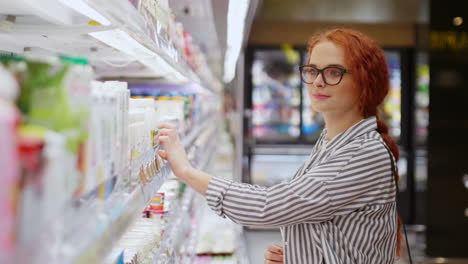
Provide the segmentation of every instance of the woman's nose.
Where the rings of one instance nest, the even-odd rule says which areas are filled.
[[[323,87],[325,84],[322,73],[319,73],[316,78],[314,82],[313,82],[316,87]]]

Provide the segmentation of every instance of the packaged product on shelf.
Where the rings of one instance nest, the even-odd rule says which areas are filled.
[[[182,53],[180,54],[184,54],[185,46],[184,31],[184,27],[182,23],[173,21],[170,26],[169,28],[169,32],[171,39],[173,42],[176,49]]]
[[[19,139],[16,146],[20,149],[19,166],[23,172],[18,192],[18,213],[21,230],[17,232],[19,243],[23,243],[23,234],[29,234],[32,238],[40,228],[34,227],[34,231],[29,232],[23,228],[22,221],[29,221],[33,215],[39,225],[44,224],[49,219],[59,213],[60,205],[78,195],[82,190],[82,180],[85,173],[84,162],[84,147],[87,136],[87,128],[89,116],[89,102],[86,95],[89,91],[89,83],[92,76],[92,71],[86,61],[78,59],[68,58],[59,59],[55,57],[33,58],[26,59],[21,57],[5,56],[0,60],[16,76],[21,86],[19,97],[16,102],[22,114],[22,120],[17,135]],[[52,194],[57,190],[61,191]]]
[[[179,129],[179,131],[184,131],[185,124],[184,121],[184,103],[181,97],[171,97],[170,94],[162,94],[159,96],[155,97],[156,103],[156,113],[157,117],[160,122],[170,122],[175,124]]]
[[[167,180],[161,187],[158,193],[153,196],[150,203],[142,213],[142,217],[135,221],[118,242],[112,253],[108,257],[106,263],[110,263],[115,261],[115,259],[122,259],[124,263],[154,263],[154,259],[159,259],[164,256],[169,257],[167,252],[175,250],[171,247],[165,248],[163,243],[172,243],[164,239],[172,240],[168,237],[170,230],[167,229],[176,223],[169,223],[170,220],[174,221],[178,219],[174,217],[168,219],[170,213],[176,213],[181,207],[175,205],[181,203],[180,199],[181,183],[176,180]],[[178,229],[178,225],[172,227]]]
[[[122,82],[113,81],[104,83],[108,86],[108,95],[115,99],[116,103],[115,108],[115,126],[113,130],[115,135],[113,142],[114,152],[114,164],[116,173],[121,173],[125,166],[128,162],[127,147],[128,133],[128,119],[129,97],[129,92],[127,88],[127,82]]]
[[[71,126],[63,131],[58,131],[67,136],[67,147],[71,149],[71,153],[78,155],[76,167],[79,173],[75,180],[78,182],[72,182],[70,185],[76,197],[85,191],[85,187],[84,183],[86,175],[87,166],[86,162],[87,142],[89,134],[90,116],[91,100],[90,96],[91,90],[91,82],[95,76],[92,68],[87,60],[82,58],[61,56],[61,62],[68,71],[64,78],[63,84],[68,94],[68,108],[70,112]]]
[[[156,219],[140,218],[133,224],[117,243],[117,245],[109,256],[107,261],[105,263],[113,262],[115,258],[121,259],[125,264],[149,263],[153,263],[155,256],[154,252],[161,242],[161,224],[160,219]]]
[[[150,203],[145,209],[143,212],[143,217],[148,218],[161,217],[159,216],[165,213],[164,208],[165,193],[163,192],[159,192],[154,196],[152,197]]]
[[[130,118],[130,125],[129,125],[132,159],[144,160],[143,164],[132,164],[132,181],[136,183],[141,182],[144,184],[150,182],[156,173],[154,165],[154,159],[149,159],[148,154],[153,148],[153,138],[155,134],[156,128],[154,105],[154,101],[150,99],[130,99],[130,110],[129,114]],[[141,166],[136,168],[134,165]]]
[[[92,99],[93,97],[93,120],[92,131],[94,148],[90,150],[90,151],[95,153],[95,159],[94,163],[95,167],[90,170],[91,175],[88,177],[90,189],[95,187],[104,182],[109,177],[112,175],[111,146],[112,123],[113,121],[112,115],[113,115],[112,107],[106,96],[104,88],[104,83],[97,82],[93,82]],[[105,188],[100,188],[99,193],[100,197],[105,196]]]
[[[74,158],[73,170],[67,171],[67,184],[66,189],[70,197],[78,195],[82,190],[82,181],[85,171],[83,160],[84,147],[87,136],[87,129],[89,117],[89,101],[86,95],[89,91],[90,84],[92,77],[92,71],[86,61],[69,58],[62,62],[57,58],[36,58],[26,61],[27,68],[23,76],[22,87],[18,104],[23,113],[24,121],[23,126],[29,131],[33,130],[54,131],[66,136],[66,149]]]
[[[144,18],[146,20],[151,37],[160,44],[163,44],[159,42],[161,39],[165,42],[168,42],[168,37],[167,33],[169,25],[172,19],[172,13],[170,9],[167,1],[151,0],[140,0],[139,8],[138,9],[140,13]]]
[[[128,100],[128,93],[126,82],[92,82],[93,87],[91,95],[91,99],[93,102],[91,109],[91,124],[89,130],[88,151],[88,170],[85,183],[85,190],[88,192],[96,188],[97,186],[115,176],[124,174],[125,169],[130,160],[128,148]],[[112,185],[102,185],[100,192],[103,196],[111,191]]]
[[[142,111],[144,114],[144,123],[145,123],[143,148],[142,151],[146,151],[151,148],[155,147],[154,136],[157,132],[158,121],[155,108],[155,103],[153,99],[142,99],[130,99],[130,105],[131,109],[138,109],[138,111]]]
[[[21,172],[21,178],[19,188],[19,193],[17,197],[17,213],[18,217],[16,221],[18,228],[16,231],[16,243],[19,248],[25,248],[30,240],[37,239],[41,229],[44,225],[45,221],[44,216],[40,210],[43,205],[42,184],[42,172],[44,168],[44,164],[42,163],[44,146],[45,144],[44,139],[33,134],[29,135],[21,135],[19,146],[19,157]],[[31,219],[34,219],[35,225],[30,224]]]
[[[16,247],[21,251],[29,248],[51,230],[48,225],[62,213],[65,208],[69,212],[78,209],[73,202],[76,198],[87,197],[95,197],[97,191],[98,197],[105,198],[113,191],[116,176],[122,177],[128,175],[122,172],[128,170],[131,160],[128,143],[134,143],[134,152],[151,148],[151,129],[156,127],[154,103],[152,99],[144,101],[142,111],[137,110],[136,117],[130,107],[129,99],[130,93],[125,82],[92,82],[93,74],[92,70],[85,60],[70,57],[29,59],[8,56],[0,60],[7,70],[0,68],[0,75],[3,82],[0,88],[0,130],[8,141],[2,142],[0,164],[4,171],[0,177],[0,206],[5,216],[0,221],[0,226],[3,232],[0,236],[0,262],[11,263]],[[146,173],[154,176],[162,166],[160,159],[149,156],[144,162]],[[16,103],[18,107],[14,105],[15,97],[13,92],[19,83],[21,89]],[[62,228],[66,228],[69,223],[62,222]],[[32,218],[36,224],[30,225]],[[13,74],[18,81],[12,79]],[[54,234],[55,238],[61,234]]]
[[[154,155],[154,148],[156,145],[154,138],[157,132],[158,121],[155,108],[155,103],[153,99],[145,99],[140,98],[136,99],[130,99],[129,104],[129,147],[131,155],[132,177],[132,182],[136,183],[140,182],[145,184],[151,181],[162,168],[162,160],[156,155]],[[143,164],[136,163],[132,162],[138,159],[143,159]]]
[[[0,209],[2,212],[2,216],[0,219],[0,244],[0,263],[12,263],[15,250],[16,209],[15,203],[16,192],[20,180],[19,161],[19,155],[17,145],[17,130],[20,120],[20,114],[14,103],[18,93],[18,84],[10,72],[8,72],[0,63],[0,78],[3,82],[0,85],[0,133],[2,136],[0,139],[0,168],[2,168],[2,172],[0,175]]]
[[[51,131],[47,131],[44,137],[44,150],[42,154],[44,163],[43,176],[44,174],[43,185],[43,192],[42,203],[40,203],[41,199],[36,202],[30,201],[31,205],[40,209],[40,213],[44,215],[44,219],[52,219],[60,214],[61,210],[65,207],[66,203],[70,198],[67,186],[70,184],[67,179],[63,174],[71,167],[73,167],[75,163],[75,157],[66,149],[67,138],[62,134]],[[55,162],[59,160],[61,162]]]
[[[168,122],[173,123],[179,128],[181,133],[185,134],[193,128],[195,124],[201,122],[203,117],[212,110],[209,101],[206,103],[195,93],[202,88],[194,84],[178,85],[174,85],[151,83],[130,83],[129,88],[131,92],[132,98],[151,98],[155,100],[157,118],[159,122]]]

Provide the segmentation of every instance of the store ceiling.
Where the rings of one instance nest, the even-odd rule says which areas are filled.
[[[429,0],[309,0],[250,0],[250,8],[246,23],[245,40],[249,39],[250,28],[254,17],[256,22],[273,22],[280,23],[301,22],[312,23],[317,22],[375,24],[427,24],[429,13]],[[195,41],[207,56],[207,60],[217,78],[222,79],[227,36],[227,23],[229,0],[180,0],[169,2],[176,16],[176,20],[181,21],[186,29],[191,33]]]
[[[326,0],[264,0],[256,18],[257,20],[268,21],[308,22],[341,22],[364,23],[376,23],[399,24],[403,23],[420,24],[428,23],[429,11],[429,0]]]

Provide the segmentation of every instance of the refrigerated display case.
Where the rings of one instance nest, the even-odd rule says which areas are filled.
[[[416,144],[420,146],[425,145],[427,141],[428,130],[429,120],[429,75],[428,54],[420,52],[416,57],[416,77],[417,83],[415,101],[416,113],[415,118],[416,140]]]
[[[286,51],[280,48],[253,48],[251,64],[247,65],[251,75],[249,86],[251,87],[250,96],[252,112],[251,127],[253,137],[258,144],[269,143],[281,143],[285,142],[297,144],[310,144],[316,141],[324,127],[323,116],[312,109],[311,102],[306,85],[300,81],[298,66],[307,62],[309,54],[303,49],[296,49],[292,51],[302,59],[291,60]],[[402,132],[402,116],[401,112],[402,106],[402,70],[401,65],[402,51],[397,49],[384,50],[387,61],[390,78],[390,90],[381,108],[381,117],[388,125],[390,134],[398,143]]]
[[[386,50],[385,55],[387,62],[388,68],[390,75],[390,89],[388,94],[383,104],[383,119],[389,127],[389,131],[390,135],[395,139],[393,140],[399,141],[401,133],[401,89],[402,91],[401,82],[402,82],[401,75],[401,54],[397,51],[390,51]]]
[[[417,85],[415,93],[415,135],[416,157],[415,186],[417,191],[425,191],[427,183],[427,154],[426,147],[428,134],[429,118],[429,67],[428,54],[426,53],[420,52],[416,54],[416,77]]]
[[[429,92],[429,83],[430,79],[429,70],[429,62],[428,53],[423,51],[415,53],[416,81],[416,85],[414,93],[414,123],[414,146],[415,150],[414,161],[414,185],[415,199],[414,203],[415,213],[415,224],[426,224],[427,206],[426,201],[427,197],[428,175],[428,155],[427,146],[428,142],[429,114]]]
[[[253,56],[253,62],[251,67],[252,83],[252,129],[253,137],[261,142],[293,141],[298,139],[300,135],[300,92],[299,88],[300,82],[298,67],[299,67],[299,60],[290,60],[283,50],[277,49],[275,50],[255,50]],[[293,51],[299,56],[299,51]]]

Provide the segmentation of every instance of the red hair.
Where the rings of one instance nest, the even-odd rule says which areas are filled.
[[[346,63],[351,70],[353,83],[359,94],[359,108],[365,119],[371,116],[377,116],[377,129],[384,141],[395,157],[396,161],[399,159],[399,151],[398,147],[392,138],[388,133],[388,128],[386,124],[378,118],[378,108],[381,104],[388,93],[390,88],[389,74],[385,57],[384,52],[376,42],[362,33],[351,29],[334,29],[317,35],[311,38],[308,49],[310,55],[315,46],[320,42],[325,41],[329,41],[343,48]],[[401,235],[400,231],[402,223],[401,217],[397,216],[397,245],[396,254],[400,257],[401,241]],[[397,172],[395,176],[397,183],[399,179]]]

